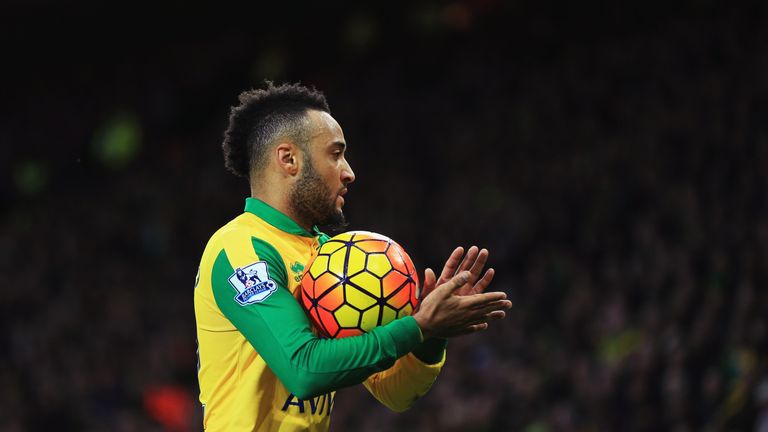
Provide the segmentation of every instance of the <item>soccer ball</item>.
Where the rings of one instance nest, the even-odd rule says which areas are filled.
[[[359,335],[404,316],[411,315],[418,304],[418,278],[412,261],[400,245],[383,235],[364,231],[350,231],[331,238],[320,247],[317,255],[309,264],[301,280],[301,301],[320,336],[332,338],[340,338]]]

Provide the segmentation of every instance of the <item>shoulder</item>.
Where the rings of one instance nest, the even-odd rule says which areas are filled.
[[[244,213],[220,228],[210,239],[205,249],[203,261],[212,263],[223,254],[234,268],[251,264],[257,261],[266,261],[272,269],[284,272],[284,265],[279,246],[281,239],[273,233],[271,229],[258,218],[248,213]]]
[[[222,249],[239,248],[248,246],[252,248],[253,238],[258,238],[268,243],[272,242],[272,236],[268,229],[264,227],[262,221],[258,218],[248,213],[243,213],[216,231],[210,238],[206,247],[206,252],[210,252],[219,253]]]

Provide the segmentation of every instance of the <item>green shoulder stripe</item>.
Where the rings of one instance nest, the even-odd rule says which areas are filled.
[[[215,259],[212,270],[212,278],[211,283],[214,296],[216,302],[219,307],[225,314],[229,312],[228,305],[235,305],[234,298],[237,293],[235,289],[226,290],[225,287],[229,284],[225,281],[235,272],[231,265],[224,249],[222,249]]]
[[[288,279],[284,261],[282,257],[276,249],[272,245],[261,239],[252,236],[252,243],[255,251],[260,260],[268,262],[269,275],[280,287],[289,288],[288,283]]]
[[[235,312],[240,308],[234,298],[238,293],[236,289],[230,285],[228,281],[231,276],[235,274],[235,270],[230,262],[225,249],[221,249],[214,262],[212,270],[212,288],[215,300],[226,316],[230,313]],[[281,256],[273,246],[266,242],[256,237],[252,237],[252,244],[259,261],[265,261],[267,264],[267,270],[269,277],[276,283],[278,287],[288,288],[287,279],[287,275],[284,262]]]

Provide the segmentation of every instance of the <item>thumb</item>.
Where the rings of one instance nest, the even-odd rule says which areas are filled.
[[[434,290],[436,283],[436,277],[434,272],[431,268],[427,268],[424,273],[424,277],[423,284],[420,291],[419,299],[422,300]]]
[[[462,286],[467,282],[470,276],[470,271],[462,271],[446,282],[436,289],[438,290],[443,297],[447,297],[451,295],[455,291]]]

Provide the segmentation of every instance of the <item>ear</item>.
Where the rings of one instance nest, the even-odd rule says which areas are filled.
[[[301,162],[300,152],[297,146],[289,142],[284,142],[277,145],[275,150],[277,157],[278,166],[289,176],[295,176],[300,171],[300,160]]]

